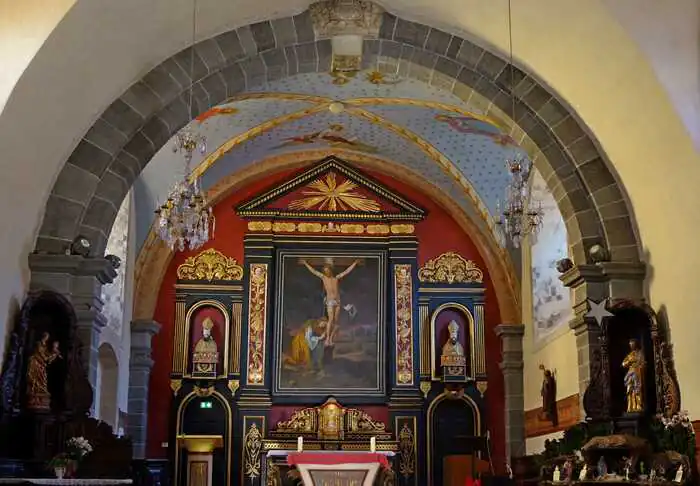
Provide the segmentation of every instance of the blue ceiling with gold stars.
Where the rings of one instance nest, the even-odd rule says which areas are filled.
[[[415,80],[383,78],[379,74],[363,72],[343,85],[335,84],[330,75],[322,73],[300,74],[254,88],[197,117],[191,125],[207,137],[208,152],[195,157],[192,164],[201,175],[202,186],[206,189],[239,170],[270,157],[310,149],[335,148],[366,154],[400,163],[448,194],[469,214],[480,216],[487,228],[509,179],[504,163],[507,157],[520,149],[517,143],[493,121],[470,109],[469,105],[449,92]],[[165,199],[170,188],[183,174],[182,160],[166,144],[146,167],[135,185],[137,216],[137,239],[139,247],[146,237],[153,221],[152,207]]]

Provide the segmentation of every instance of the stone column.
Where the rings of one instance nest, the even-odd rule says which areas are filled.
[[[523,346],[524,324],[502,324],[496,327],[496,334],[500,337],[502,344],[502,361],[500,365],[504,378],[505,404],[506,454],[507,460],[525,455],[525,428],[524,405],[524,379]]]
[[[151,320],[136,320],[131,322],[131,347],[129,367],[128,414],[127,433],[132,439],[134,459],[145,459],[147,428],[149,382],[151,370],[154,362],[151,357],[151,345],[152,337],[159,332],[161,325]]]
[[[111,283],[116,276],[116,271],[112,262],[104,258],[85,257],[80,255],[59,255],[31,254],[28,259],[31,272],[30,291],[50,290],[63,294],[73,304],[77,319],[77,334],[83,346],[83,352],[81,356],[90,384],[95,388],[97,379],[98,353],[100,334],[106,323],[106,318],[102,313],[103,303],[101,297],[102,285]]]

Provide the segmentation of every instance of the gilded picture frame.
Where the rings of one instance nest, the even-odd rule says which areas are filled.
[[[273,395],[285,397],[327,396],[367,398],[384,396],[386,384],[385,343],[386,338],[387,254],[385,250],[365,249],[331,251],[327,249],[278,250],[276,260],[275,301],[273,343]]]

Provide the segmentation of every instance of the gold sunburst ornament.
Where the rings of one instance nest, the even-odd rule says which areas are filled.
[[[381,209],[380,205],[376,202],[359,193],[354,191],[359,185],[347,179],[338,184],[335,172],[331,172],[326,175],[308,184],[306,189],[302,191],[303,198],[297,199],[288,204],[290,209],[301,210],[309,210],[313,209],[331,211],[345,211],[350,210],[368,212],[379,212]]]

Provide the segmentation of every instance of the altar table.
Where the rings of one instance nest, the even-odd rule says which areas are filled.
[[[66,478],[62,479],[54,478],[0,478],[0,484],[12,484],[16,485],[21,484],[29,484],[51,486],[115,486],[130,485],[134,482],[130,479],[94,479],[86,478],[76,479]]]
[[[313,451],[311,452],[295,452],[287,454],[287,461],[290,466],[295,466],[299,471],[305,486],[324,486],[328,485],[339,486],[372,486],[380,468],[389,468],[387,456],[393,455],[393,452],[356,452],[334,451]]]

